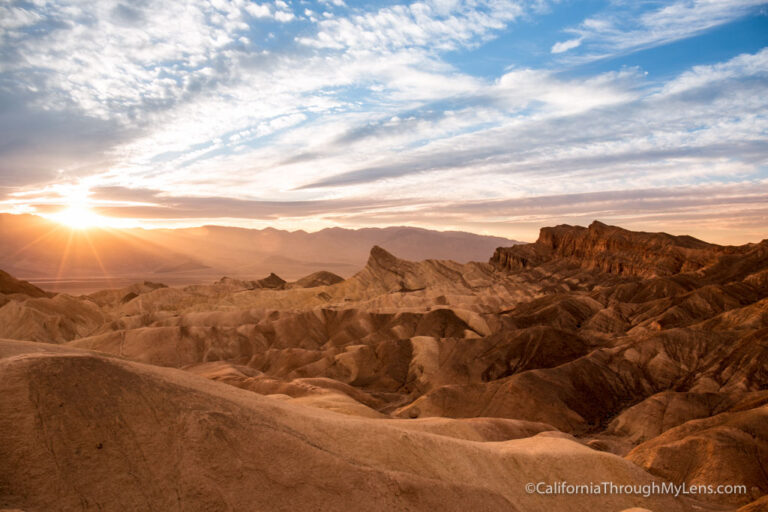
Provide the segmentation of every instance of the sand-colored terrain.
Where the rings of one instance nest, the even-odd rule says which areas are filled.
[[[288,281],[274,274],[257,279],[226,279],[178,288],[148,281],[82,296],[49,293],[0,273],[0,508],[28,510],[565,510],[762,510],[768,482],[768,241],[736,247],[718,246],[687,237],[632,232],[595,222],[587,228],[564,226],[544,229],[537,243],[497,249],[488,262],[408,261],[374,245],[363,268],[347,279],[327,271]],[[745,485],[746,492],[692,496],[597,494],[575,496],[527,494],[526,482],[571,483]]]

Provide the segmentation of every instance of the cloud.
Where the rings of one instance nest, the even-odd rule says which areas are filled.
[[[620,189],[591,193],[571,193],[489,201],[467,201],[424,205],[405,212],[391,210],[343,217],[346,223],[364,225],[385,225],[395,223],[428,225],[442,229],[482,230],[528,241],[535,241],[540,227],[564,223],[586,225],[595,219],[633,229],[670,232],[674,234],[689,234],[708,241],[735,244],[758,241],[765,238],[764,221],[768,208],[764,198],[768,192],[768,180],[746,184],[714,185],[626,190]]]
[[[436,210],[444,213],[453,212],[459,214],[499,213],[512,219],[532,215],[545,215],[550,217],[565,216],[574,216],[595,215],[603,218],[610,217],[656,213],[668,214],[673,212],[688,211],[702,212],[709,208],[717,206],[729,205],[738,207],[742,205],[761,205],[762,199],[768,191],[768,181],[747,184],[711,185],[664,188],[622,190],[542,196],[492,201],[470,201],[442,206]],[[767,210],[768,205],[762,204]]]
[[[115,6],[111,11],[112,20],[118,22],[116,23],[132,26],[138,25],[146,20],[143,11],[134,7],[120,3]]]
[[[685,72],[658,89],[648,86],[644,91],[632,83],[640,77],[636,74],[599,76],[577,81],[560,81],[543,72],[515,71],[504,77],[496,87],[488,87],[487,103],[510,108],[510,117],[493,127],[448,136],[445,143],[435,137],[436,127],[431,125],[429,133],[419,133],[420,124],[413,122],[408,126],[418,131],[409,135],[413,139],[428,139],[429,143],[389,157],[385,162],[349,170],[311,181],[303,188],[357,185],[428,172],[445,172],[452,169],[482,169],[485,174],[519,175],[536,184],[543,173],[570,176],[576,180],[605,168],[601,178],[605,183],[620,178],[637,182],[682,179],[686,175],[727,175],[726,162],[734,169],[749,169],[755,173],[768,159],[764,138],[768,125],[763,117],[755,114],[766,107],[768,66],[762,53],[740,56],[714,67]],[[385,137],[395,130],[389,123],[381,122],[348,133],[340,140],[347,144],[361,137]],[[437,123],[462,121],[430,114]],[[626,176],[627,168],[636,168],[637,174]],[[521,111],[527,112],[524,119],[515,115]]]
[[[218,77],[226,76],[225,69],[233,63],[222,58],[224,50],[234,48],[237,36],[250,28],[243,21],[243,12],[236,4],[223,2],[217,7],[201,0],[194,0],[188,4],[168,4],[159,10],[144,3],[127,4],[116,2],[42,2],[32,18],[16,16],[15,29],[1,32],[0,42],[5,58],[4,73],[12,73],[18,86],[47,91],[45,97],[39,97],[37,106],[49,110],[76,107],[86,115],[103,119],[114,119],[126,124],[133,124],[138,119],[147,120],[156,109],[170,107],[182,100],[195,83],[210,81],[210,70],[216,69]]]
[[[35,96],[27,93],[0,88],[0,176],[5,185],[21,186],[55,180],[65,176],[70,178],[91,174],[101,170],[101,166],[113,163],[108,156],[109,150],[125,138],[137,134],[136,130],[124,127],[113,121],[89,117],[76,110],[71,109],[43,111],[30,107],[29,103],[34,101]]]
[[[661,94],[676,94],[708,86],[714,82],[721,82],[729,80],[735,80],[748,76],[763,77],[768,73],[768,48],[765,48],[754,54],[741,54],[728,61],[710,65],[704,65],[696,66],[684,72],[674,79],[665,84]]]
[[[294,13],[290,11],[285,11],[281,10],[275,12],[275,16],[274,16],[277,21],[284,22],[288,22],[294,19],[295,17]]]
[[[748,15],[758,7],[765,4],[765,0],[678,0],[661,4],[656,10],[646,10],[647,2],[615,2],[605,11],[584,20],[580,25],[566,30],[578,37],[562,43],[558,43],[551,49],[554,54],[574,47],[564,45],[576,41],[587,48],[576,60],[590,60],[662,45],[699,34],[703,32],[728,23]]]
[[[451,50],[469,44],[474,44],[487,37],[493,32],[504,28],[506,24],[522,15],[523,9],[518,3],[509,1],[495,2],[484,1],[474,2],[419,2],[408,5],[398,5],[349,17],[335,18],[320,22],[317,36],[299,38],[300,43],[317,48],[350,49],[356,52],[375,51],[391,51],[403,48],[423,47],[441,51]]]
[[[385,208],[401,207],[404,201],[388,200],[377,201],[370,198],[351,198],[330,200],[290,201],[245,200],[215,196],[207,197],[173,196],[159,190],[143,189],[134,189],[123,187],[99,187],[91,190],[90,199],[95,202],[94,210],[103,215],[118,217],[174,219],[197,218],[210,219],[233,218],[262,220],[279,219],[283,217],[313,217],[331,214],[348,214]]]
[[[560,223],[587,224],[595,219],[624,226],[694,235],[703,239],[733,243],[756,241],[765,236],[763,220],[768,212],[764,199],[768,193],[768,179],[753,182],[639,189],[618,189],[587,193],[569,193],[494,200],[420,201],[363,198],[311,201],[248,201],[219,197],[167,196],[163,191],[109,187],[92,189],[91,198],[97,202],[104,200],[107,204],[93,208],[100,214],[119,218],[134,217],[177,222],[200,219],[212,224],[229,223],[233,220],[263,221],[280,227],[280,222],[312,221],[319,227],[338,221],[350,226],[382,226],[394,224],[419,225],[443,229],[457,229],[475,231],[493,226],[493,232],[534,240],[540,226]],[[57,209],[51,202],[38,205],[39,211],[51,211]]]
[[[271,14],[271,10],[269,6],[265,4],[248,3],[245,8],[248,14],[256,18],[269,17]]]
[[[551,49],[551,53],[556,54],[562,53],[580,46],[582,42],[582,38],[575,38],[564,41],[555,43]]]

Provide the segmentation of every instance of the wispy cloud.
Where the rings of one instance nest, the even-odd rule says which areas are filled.
[[[588,48],[588,52],[576,58],[578,60],[588,60],[607,57],[622,53],[661,45],[696,35],[705,31],[741,18],[765,4],[765,0],[679,0],[671,2],[634,2],[614,1],[607,11],[585,19],[578,26],[569,28],[565,31],[578,37],[554,45],[551,52],[559,53],[583,44]],[[658,8],[648,10],[648,4]]]
[[[576,48],[581,45],[583,38],[575,38],[564,41],[555,43],[551,49],[551,53],[556,54],[566,52],[569,50]]]
[[[756,171],[768,158],[763,138],[768,126],[764,117],[756,113],[767,104],[761,95],[768,92],[762,77],[768,76],[768,64],[763,62],[768,49],[757,54],[741,56],[710,69],[697,69],[683,74],[659,88],[648,84],[641,88],[642,76],[634,72],[612,73],[581,80],[560,81],[543,72],[517,71],[507,74],[496,84],[487,86],[485,102],[498,108],[499,121],[490,127],[441,138],[433,126],[428,133],[413,132],[409,137],[429,139],[429,143],[389,158],[385,163],[351,170],[314,181],[304,187],[329,187],[366,183],[426,172],[468,171],[472,174],[516,176],[533,191],[538,183],[545,187],[552,186],[544,177],[554,175],[573,180],[588,180],[591,186],[615,186],[619,179],[628,185],[671,184],[694,174],[703,179],[738,169]],[[368,127],[381,138],[388,135],[390,126]],[[723,169],[723,161],[731,161],[731,168]],[[697,83],[689,77],[692,72],[697,77]]]

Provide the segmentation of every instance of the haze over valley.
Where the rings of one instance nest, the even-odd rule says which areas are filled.
[[[81,293],[145,279],[158,279],[177,284],[190,284],[213,280],[225,276],[248,279],[261,278],[273,272],[286,279],[298,279],[310,273],[327,269],[347,278],[365,264],[370,246],[379,245],[411,259],[454,259],[460,262],[485,259],[497,247],[518,242],[500,237],[481,236],[463,232],[443,232],[407,227],[355,229],[329,228],[313,233],[267,229],[262,230],[217,226],[180,229],[75,229],[37,216],[0,214],[0,268],[53,290]]]

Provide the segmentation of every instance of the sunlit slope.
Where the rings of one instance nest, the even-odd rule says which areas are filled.
[[[384,510],[591,511],[597,506],[614,511],[640,505],[670,512],[687,511],[686,502],[669,497],[599,496],[532,496],[524,490],[527,482],[547,481],[554,475],[568,481],[612,481],[618,484],[650,484],[653,476],[618,456],[592,450],[565,436],[548,434],[504,442],[470,441],[441,433],[441,427],[353,417],[287,403],[173,369],[158,368],[69,349],[49,349],[42,345],[0,340],[0,394],[0,480],[3,486],[0,506],[27,509],[87,508],[113,510],[345,510],[364,502],[366,510]]]

